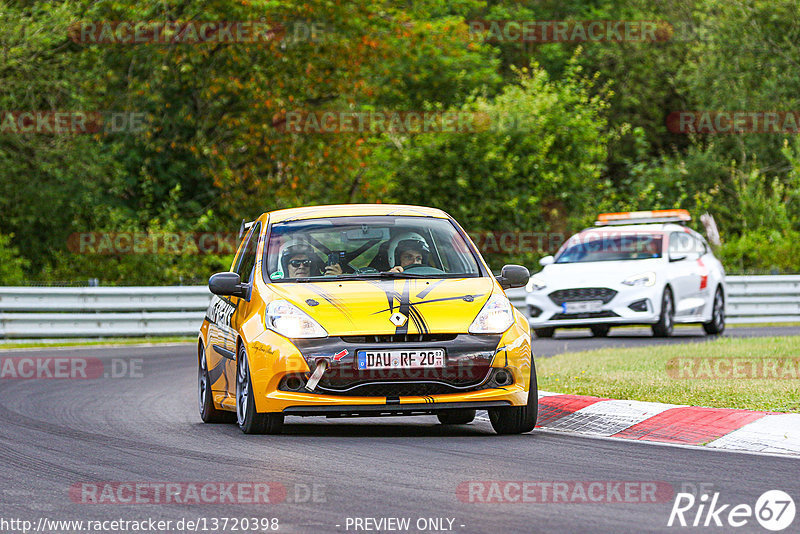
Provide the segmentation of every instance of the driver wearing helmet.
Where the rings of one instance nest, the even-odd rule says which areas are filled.
[[[311,246],[302,242],[294,242],[284,247],[280,255],[280,265],[286,278],[299,278],[311,276],[312,265],[316,256]]]
[[[419,234],[413,233],[408,233],[400,236],[394,240],[388,251],[390,262],[396,265],[387,272],[401,272],[413,265],[424,265],[427,261],[430,250],[425,240]]]

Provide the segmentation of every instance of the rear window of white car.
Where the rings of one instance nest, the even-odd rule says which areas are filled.
[[[610,261],[621,261],[662,258],[663,235],[653,234],[609,232],[592,232],[573,236],[562,248],[555,259],[555,263],[572,263]]]

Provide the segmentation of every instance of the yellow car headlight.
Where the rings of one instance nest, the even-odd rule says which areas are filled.
[[[514,321],[513,311],[509,301],[503,294],[493,294],[487,301],[470,326],[468,331],[472,334],[498,334],[504,332],[510,328]]]
[[[266,327],[288,338],[320,338],[329,336],[327,331],[316,321],[303,311],[293,304],[285,300],[276,300],[269,303],[266,308],[265,323]]]

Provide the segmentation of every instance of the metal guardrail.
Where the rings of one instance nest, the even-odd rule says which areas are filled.
[[[193,335],[197,333],[212,296],[207,286],[176,286],[172,287],[95,287],[59,288],[43,287],[0,287],[0,338],[115,337]]]
[[[206,286],[176,286],[172,287],[0,287],[0,338],[112,337],[182,335],[194,335],[198,330],[212,296]],[[776,276],[727,276],[728,293],[727,312],[729,323],[800,322],[800,275],[780,275]],[[527,315],[525,300],[527,293],[521,288],[507,291],[511,303]]]

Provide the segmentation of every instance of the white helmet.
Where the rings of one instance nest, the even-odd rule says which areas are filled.
[[[274,274],[280,273],[280,276],[276,276],[276,278],[280,278],[285,277],[288,270],[288,264],[292,256],[300,254],[306,254],[311,261],[319,260],[312,246],[307,242],[293,238],[282,245],[280,249],[279,255],[278,272]]]
[[[409,249],[418,250],[423,254],[423,262],[427,262],[427,259],[430,252],[430,248],[424,238],[419,234],[412,232],[405,232],[393,238],[390,242],[387,253],[390,266],[400,265],[400,260],[399,255],[404,251]]]

